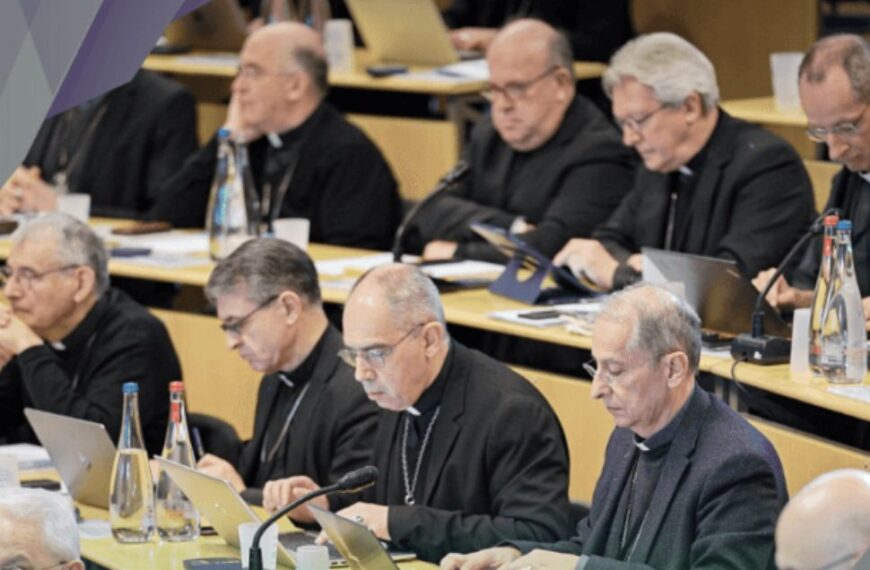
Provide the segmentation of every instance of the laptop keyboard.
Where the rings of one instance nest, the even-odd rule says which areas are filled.
[[[279,541],[284,548],[294,553],[301,546],[314,545],[318,534],[310,531],[296,532],[284,533],[279,536]],[[335,547],[333,543],[329,542],[325,545],[328,549],[331,562],[344,562],[343,556]]]

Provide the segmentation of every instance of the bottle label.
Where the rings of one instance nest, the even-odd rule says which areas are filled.
[[[825,236],[823,240],[823,256],[830,257],[832,252],[832,240],[830,236]]]
[[[181,421],[180,404],[179,402],[171,402],[170,407],[170,421],[177,423]]]

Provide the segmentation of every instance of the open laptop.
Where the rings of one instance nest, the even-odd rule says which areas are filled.
[[[734,261],[649,248],[643,248],[644,262],[643,280],[653,283],[673,282],[682,284],[686,300],[699,314],[704,329],[730,335],[750,332],[752,314],[759,293],[749,280],[740,272]],[[767,302],[763,301],[765,334],[791,338],[791,328]]]
[[[315,506],[309,506],[309,509],[321,527],[353,570],[390,570],[397,569],[396,561],[409,560],[416,558],[413,553],[403,553],[389,552],[378,538],[366,526]]]
[[[210,50],[236,52],[240,50],[247,34],[245,16],[237,0],[212,0],[207,3],[170,23],[163,35],[168,43],[178,48]]]
[[[108,510],[112,470],[116,448],[102,424],[29,408],[25,408],[24,413],[43,447],[47,450],[52,462],[73,498],[79,502]]]
[[[447,28],[433,0],[345,0],[352,17],[375,61],[390,63],[439,66],[457,62],[460,58],[450,40]]]

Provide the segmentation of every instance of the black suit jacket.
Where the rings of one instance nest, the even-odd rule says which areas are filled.
[[[173,202],[173,188],[167,187],[166,182],[197,148],[195,100],[188,90],[176,82],[141,69],[132,80],[105,95],[106,112],[96,126],[85,154],[69,174],[70,191],[91,194],[91,214],[97,216],[136,218],[150,218],[160,202]],[[23,163],[28,166],[40,166],[44,179],[51,182],[55,172],[45,170],[44,164],[52,131],[60,126],[62,114],[45,121]],[[178,221],[185,221],[186,212],[178,212]]]
[[[624,562],[602,557],[612,525],[621,524],[614,516],[631,470],[635,449],[632,431],[615,428],[607,447],[604,466],[595,489],[590,514],[577,525],[577,535],[570,540],[549,544],[513,543],[525,553],[537,547],[589,557],[585,570],[631,570],[730,569],[737,570],[774,568],[774,531],[777,518],[787,499],[784,477],[778,456],[769,441],[745,420],[716,397],[696,386],[678,434],[671,444],[632,556]]]
[[[433,239],[444,239],[459,242],[458,257],[504,261],[504,257],[468,227],[473,222],[487,222],[507,229],[517,217],[522,216],[537,227],[521,237],[550,258],[572,237],[588,237],[596,226],[608,218],[631,187],[635,165],[634,153],[622,145],[614,127],[590,101],[579,95],[567,109],[561,125],[552,138],[539,148],[526,153],[516,152],[503,142],[489,118],[479,126],[465,154],[471,168],[467,178],[448,192],[436,198],[419,213],[409,236],[411,249],[418,249]]]
[[[705,160],[696,173],[698,177],[688,221],[674,238],[673,250],[685,253],[734,259],[745,275],[753,277],[761,270],[777,265],[788,250],[805,232],[815,213],[811,185],[800,158],[786,142],[758,127],[732,117],[720,110],[720,122],[708,143]],[[618,261],[622,262],[645,246],[660,248],[664,247],[671,188],[671,174],[654,172],[641,166],[638,170],[634,186],[611,217],[593,232],[593,237],[599,240]]]
[[[491,358],[453,341],[454,361],[444,389],[440,414],[433,431],[422,500],[417,506],[390,505],[388,525],[392,541],[400,548],[414,551],[421,559],[436,562],[449,552],[470,552],[510,539],[553,540],[570,534],[568,492],[568,456],[564,434],[552,409],[540,393],[526,380]],[[388,485],[402,485],[402,481],[390,481],[384,475],[390,473],[390,462],[400,461],[402,413],[384,412],[378,428],[373,460],[381,475],[364,497],[370,502],[387,504]]]
[[[308,380],[310,386],[294,418],[285,442],[283,476],[306,475],[323,485],[335,482],[341,475],[365,464],[370,457],[377,423],[378,409],[366,396],[361,386],[353,377],[353,370],[336,355],[343,346],[341,334],[331,325],[326,329],[314,371]],[[262,381],[259,389],[253,438],[245,444],[239,462],[239,473],[249,487],[243,494],[249,502],[262,503],[262,487],[267,480],[258,473],[264,435],[270,422],[283,422],[285,417],[274,417],[275,398],[282,381],[275,375],[268,375]],[[335,498],[330,506],[339,507],[344,503]]]

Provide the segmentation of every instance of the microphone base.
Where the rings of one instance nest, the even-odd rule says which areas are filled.
[[[747,334],[741,334],[732,342],[731,353],[733,359],[761,365],[768,365],[788,363],[790,359],[791,347],[791,341],[787,339],[768,335],[754,336]]]
[[[248,570],[263,570],[263,562],[261,549],[258,547],[251,547],[249,551],[249,561]]]

